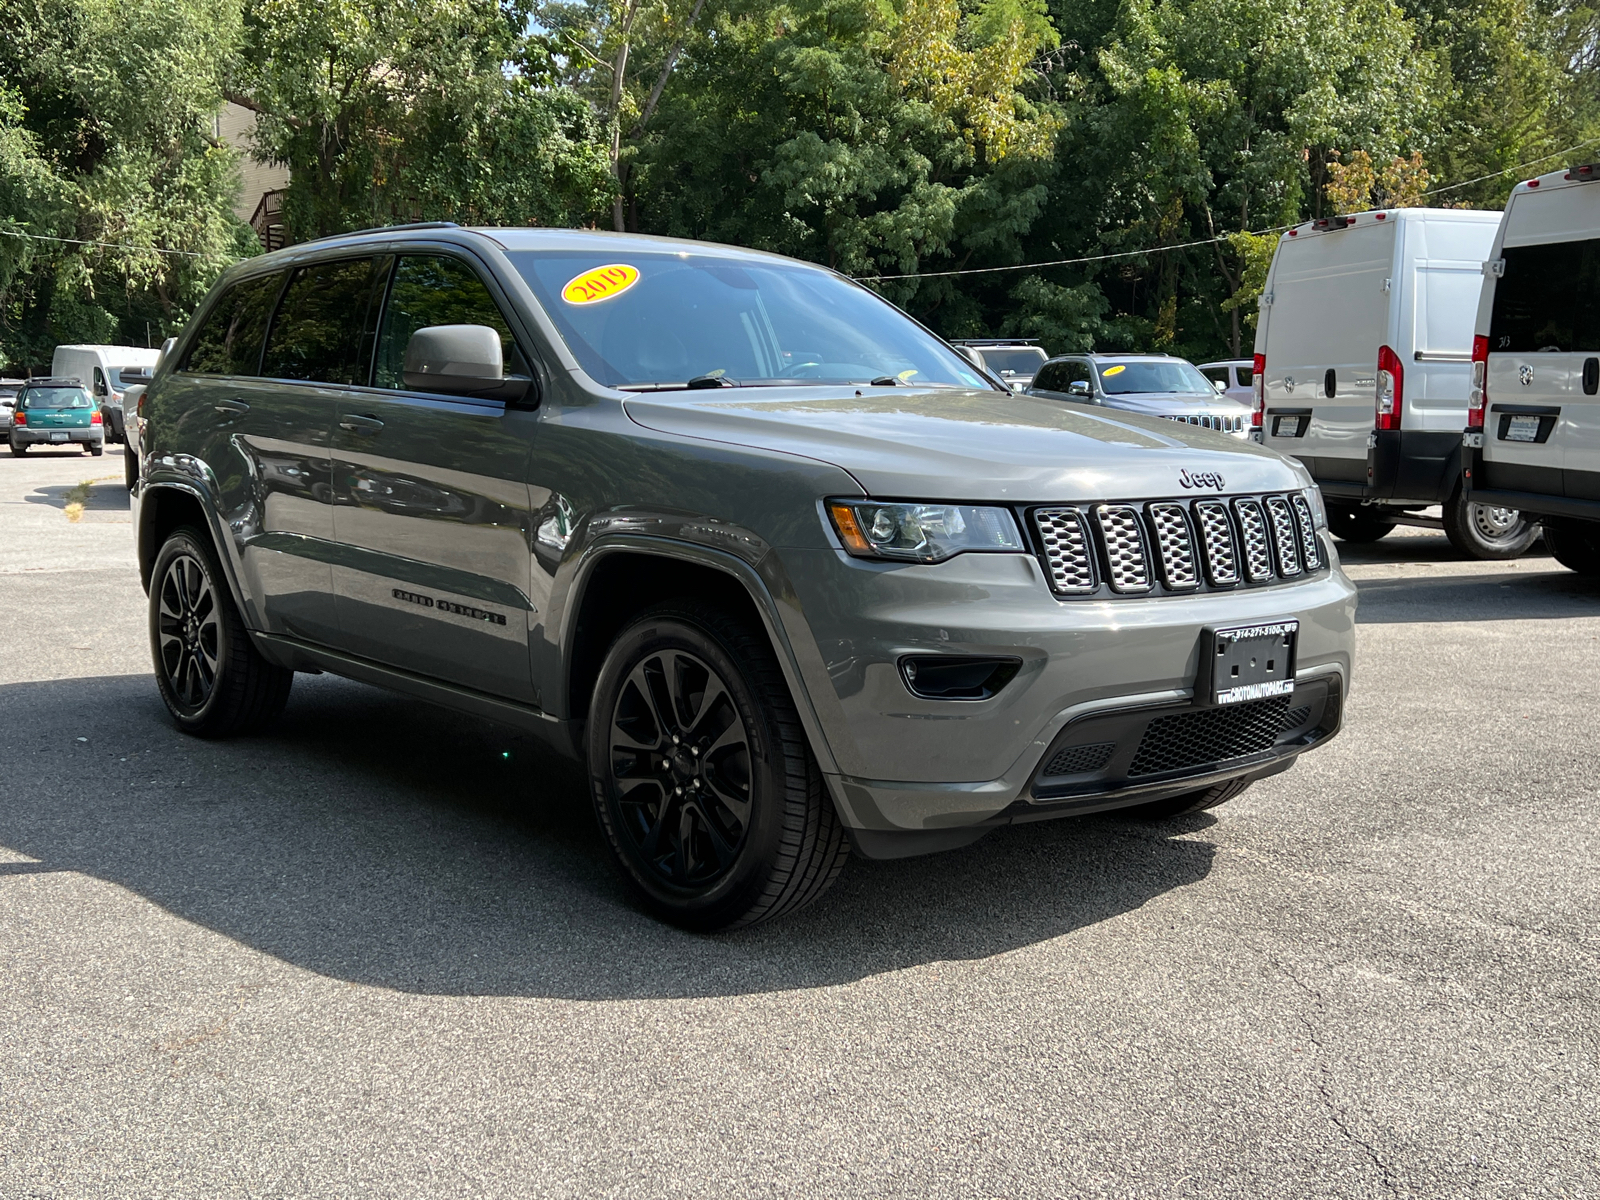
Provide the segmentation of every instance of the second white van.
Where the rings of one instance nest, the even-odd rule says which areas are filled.
[[[1332,532],[1349,542],[1371,542],[1386,535],[1399,523],[1440,525],[1460,552],[1482,559],[1511,558],[1524,552],[1540,534],[1538,524],[1512,508],[1469,500],[1462,487],[1461,432],[1466,418],[1472,339],[1484,262],[1489,258],[1501,217],[1497,212],[1413,208],[1366,212],[1304,223],[1281,236],[1261,302],[1254,380],[1263,445],[1302,460],[1324,492]],[[1427,519],[1419,510],[1442,505],[1442,519]]]
[[[128,385],[122,378],[123,371],[153,368],[159,352],[155,349],[110,345],[60,345],[55,348],[50,375],[57,378],[76,378],[89,390],[100,410],[107,441],[122,442],[126,441],[123,397]]]

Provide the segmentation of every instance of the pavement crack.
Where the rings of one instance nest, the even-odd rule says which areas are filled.
[[[214,1025],[188,1036],[157,1043],[157,1049],[172,1055],[172,1064],[176,1069],[184,1053],[215,1039],[226,1033],[235,1019],[263,985],[255,984],[244,988],[232,1010],[228,1012]]]
[[[1266,960],[1301,991],[1311,1001],[1312,1013],[1297,1007],[1296,1014],[1315,1052],[1316,1068],[1314,1086],[1333,1126],[1347,1143],[1361,1152],[1377,1171],[1390,1194],[1399,1197],[1402,1193],[1393,1169],[1369,1140],[1361,1135],[1352,1124],[1346,1111],[1336,1100],[1333,1087],[1333,1073],[1327,1047],[1319,1034],[1319,1024],[1327,1018],[1326,1000],[1319,990],[1301,978],[1283,961],[1271,955],[1266,955]]]

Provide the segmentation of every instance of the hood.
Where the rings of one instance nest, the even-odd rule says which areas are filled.
[[[628,397],[624,407],[634,422],[659,432],[803,456],[848,470],[870,496],[924,499],[1019,502],[1144,498],[1184,494],[1179,472],[1222,474],[1227,492],[1309,487],[1309,475],[1275,452],[1194,427],[1106,407],[1091,407],[1013,393],[956,390],[784,388],[655,393]]]

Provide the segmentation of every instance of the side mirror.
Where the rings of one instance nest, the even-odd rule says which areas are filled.
[[[1214,390],[1219,394],[1225,393],[1227,389],[1227,385],[1222,381],[1213,380],[1212,383]]]
[[[403,380],[408,389],[456,395],[466,395],[512,403],[520,402],[528,396],[533,381],[525,377],[505,375],[500,335],[489,326],[463,324],[425,327],[414,332],[407,343],[403,365]]]
[[[125,369],[119,374],[124,386],[147,385],[152,381],[153,368],[138,368],[136,369]]]
[[[1082,380],[1076,380],[1069,383],[1067,389],[1069,395],[1086,397],[1090,394],[1088,381]]]

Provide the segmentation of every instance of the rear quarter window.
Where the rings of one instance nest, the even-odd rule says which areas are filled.
[[[1495,286],[1490,325],[1490,350],[1509,353],[1574,352],[1600,351],[1600,238],[1505,248],[1503,274]]]

